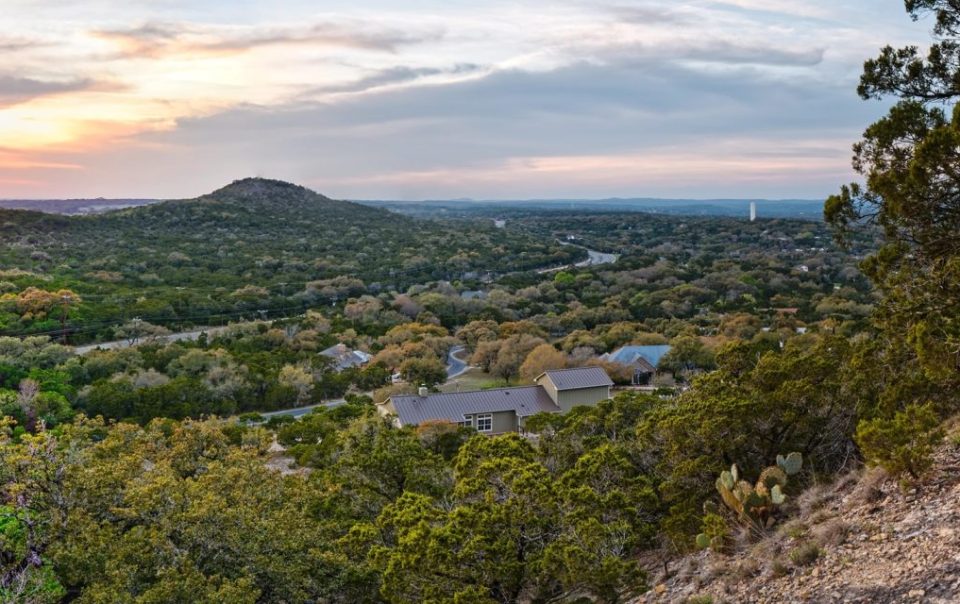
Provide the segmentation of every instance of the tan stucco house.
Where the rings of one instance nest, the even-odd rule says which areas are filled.
[[[610,397],[610,388],[614,383],[600,366],[548,371],[540,375],[531,386],[511,387],[477,391],[449,393],[428,393],[424,391],[416,395],[395,395],[377,407],[383,416],[392,416],[397,426],[416,425],[429,421],[447,421],[474,428],[480,433],[495,434],[523,431],[526,418],[539,412],[558,413],[566,412],[578,405],[594,405]]]

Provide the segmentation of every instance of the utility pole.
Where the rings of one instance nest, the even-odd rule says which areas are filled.
[[[142,318],[138,317],[133,318],[133,329],[132,340],[131,345],[136,345],[139,341],[141,331],[140,330]]]
[[[68,316],[69,306],[73,299],[71,295],[65,294],[61,296],[62,307],[61,322],[61,342],[63,345],[67,345],[67,327],[66,327]]]

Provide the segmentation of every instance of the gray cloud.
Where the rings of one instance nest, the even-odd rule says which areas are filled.
[[[782,66],[799,66],[808,67],[817,65],[823,61],[825,49],[821,48],[814,48],[799,50],[794,50],[765,46],[740,44],[727,41],[713,41],[698,45],[694,45],[680,51],[678,57],[705,62],[735,64],[748,64]]]
[[[0,52],[16,52],[24,50],[27,50],[49,45],[50,44],[36,39],[20,38],[0,37]]]
[[[157,57],[171,53],[242,52],[266,46],[310,44],[336,46],[393,53],[403,46],[441,38],[444,32],[432,31],[417,34],[393,29],[373,28],[357,23],[334,23],[322,22],[300,27],[280,28],[262,28],[249,32],[231,32],[180,24],[151,22],[133,28],[102,30],[92,32],[97,36],[117,43],[122,54],[133,57]]]
[[[660,59],[668,62],[689,61],[727,65],[750,65],[780,67],[812,67],[822,63],[826,49],[820,48],[794,49],[733,42],[724,40],[711,40],[676,40],[668,44],[651,45],[639,43],[612,45],[597,52],[598,58],[622,62],[634,62],[641,64]]]
[[[102,84],[90,79],[81,79],[66,81],[48,81],[0,74],[0,107],[13,105],[27,101],[34,98],[56,94],[99,88]]]
[[[335,196],[430,197],[453,196],[574,195],[585,196],[626,194],[708,196],[745,194],[718,184],[707,190],[685,188],[681,182],[672,190],[638,188],[634,191],[589,189],[546,180],[535,190],[476,189],[424,184],[409,188],[362,184],[364,179],[392,173],[494,169],[510,158],[580,156],[655,153],[660,149],[697,152],[703,145],[739,141],[766,141],[787,159],[801,153],[836,163],[837,171],[814,178],[800,175],[789,194],[814,195],[831,191],[848,165],[848,142],[884,108],[860,103],[850,82],[828,83],[799,77],[779,80],[749,67],[731,68],[720,74],[662,61],[636,61],[602,65],[582,63],[547,72],[501,71],[444,85],[408,87],[371,92],[345,103],[301,103],[281,108],[242,107],[210,117],[182,120],[174,131],[146,136],[143,148],[126,149],[122,155],[94,158],[88,172],[64,175],[65,179],[124,174],[141,186],[122,190],[143,195],[170,182],[190,183],[191,188],[177,194],[194,194],[238,176],[260,174],[300,181]],[[752,189],[750,194],[783,195],[784,191]],[[124,165],[151,165],[150,171],[119,169]],[[355,179],[359,184],[331,187],[325,183]]]
[[[358,26],[347,26],[331,23],[318,23],[303,29],[281,30],[271,30],[258,34],[226,39],[212,46],[216,48],[243,49],[269,45],[314,43],[349,47],[387,52],[395,52],[402,46],[415,44],[440,38],[443,33],[434,31],[426,34],[418,35],[403,31],[386,29],[374,30]]]
[[[673,9],[660,6],[655,7],[647,5],[643,6],[624,6],[610,6],[610,12],[619,20],[626,23],[647,24],[674,24],[691,22],[691,18],[687,15]]]
[[[304,96],[329,93],[339,93],[362,92],[394,84],[398,84],[411,82],[432,76],[465,74],[479,71],[482,66],[466,63],[456,65],[450,68],[416,68],[405,66],[397,66],[377,71],[369,75],[347,83],[317,87],[307,92]]]

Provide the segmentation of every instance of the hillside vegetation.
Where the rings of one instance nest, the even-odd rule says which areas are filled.
[[[367,286],[377,291],[433,279],[450,279],[488,271],[520,270],[570,261],[585,252],[510,230],[498,230],[489,222],[471,223],[456,229],[433,221],[411,219],[382,210],[328,198],[298,186],[277,181],[246,178],[198,199],[174,201],[91,216],[60,216],[0,209],[0,293],[20,291],[31,285],[47,291],[72,290],[82,301],[67,310],[73,322],[84,324],[87,330],[76,335],[82,341],[96,335],[99,323],[111,327],[137,315],[167,325],[220,322],[243,315],[260,316],[259,311],[294,314],[309,305],[343,299]],[[0,333],[55,331],[62,311],[58,298],[39,312],[14,314],[15,309],[0,308]]]

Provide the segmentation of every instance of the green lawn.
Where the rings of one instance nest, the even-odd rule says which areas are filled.
[[[478,368],[472,368],[467,371],[446,384],[440,386],[440,391],[445,392],[454,392],[459,391],[478,390],[508,386],[504,380],[494,377]]]

